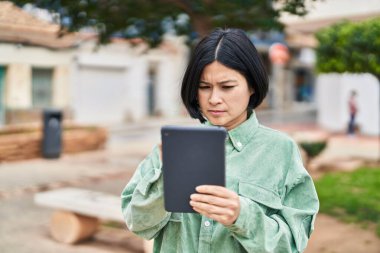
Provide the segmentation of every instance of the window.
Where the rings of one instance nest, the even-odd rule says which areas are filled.
[[[53,71],[52,69],[34,68],[32,70],[32,103],[33,107],[37,107],[40,108],[44,107],[48,107],[52,105],[52,75]]]
[[[314,89],[313,76],[311,70],[306,68],[297,68],[293,71],[295,71],[295,100],[299,102],[312,102],[314,98]]]

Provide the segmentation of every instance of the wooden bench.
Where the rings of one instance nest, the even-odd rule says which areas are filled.
[[[56,209],[52,216],[50,224],[50,231],[53,238],[61,243],[74,244],[91,237],[96,233],[101,220],[120,222],[125,223],[122,215],[120,197],[105,193],[75,188],[65,188],[55,190],[37,193],[34,197],[35,203],[44,206]],[[144,241],[144,252],[151,253],[153,246],[153,240],[149,241]]]

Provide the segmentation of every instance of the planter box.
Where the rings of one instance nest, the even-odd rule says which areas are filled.
[[[41,126],[16,126],[18,127],[11,126],[0,129],[0,162],[7,161],[15,161],[42,157],[41,149],[42,143],[42,135]],[[76,153],[80,152],[100,149],[104,148],[107,138],[107,133],[104,128],[69,125],[63,125],[62,142],[62,153]]]

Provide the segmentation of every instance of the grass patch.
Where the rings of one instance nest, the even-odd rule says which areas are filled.
[[[347,222],[352,222],[364,224],[369,223],[376,223],[376,233],[380,238],[380,167],[372,168],[363,167],[353,172],[340,172],[327,174],[315,182],[316,187],[320,201],[320,211],[329,214]]]
[[[105,221],[107,222],[103,222],[102,225],[103,226],[113,228],[122,229],[126,229],[126,225],[124,223],[120,222],[110,221]]]

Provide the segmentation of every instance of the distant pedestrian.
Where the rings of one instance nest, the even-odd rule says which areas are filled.
[[[358,93],[354,90],[352,90],[348,101],[348,105],[350,117],[348,125],[348,129],[347,132],[349,135],[353,135],[355,134],[356,124],[356,118],[358,110],[356,98],[357,94]]]

